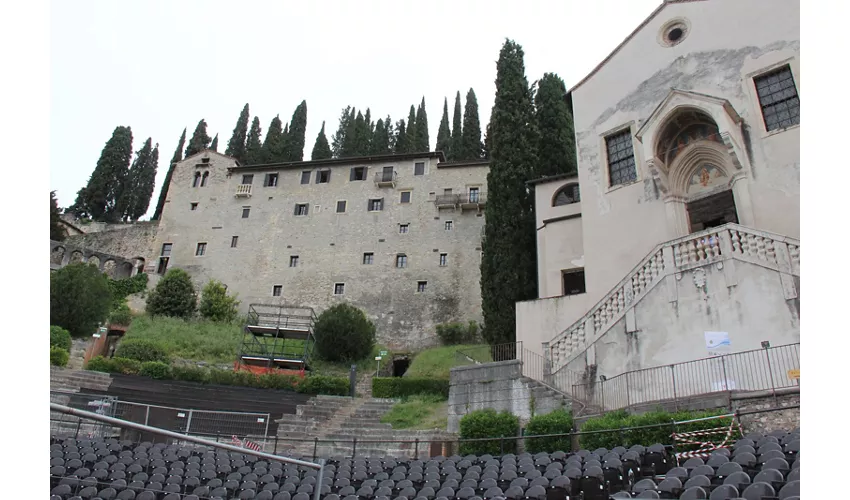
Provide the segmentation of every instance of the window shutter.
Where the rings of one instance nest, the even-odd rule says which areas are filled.
[[[350,181],[354,181],[355,179],[355,169],[353,166],[350,170]]]
[[[304,214],[305,216],[308,215],[309,209],[309,204],[305,204],[304,207],[305,207]]]
[[[321,171],[317,170],[316,172],[315,183],[319,183],[320,181],[320,179]]]
[[[331,169],[327,170],[327,182],[331,181],[330,180],[331,174],[331,170],[329,170]]]
[[[270,174],[265,174],[264,181],[264,187],[268,187],[269,183]]]
[[[294,210],[294,215],[298,215],[298,204],[296,204]]]
[[[384,198],[381,198],[380,201],[380,210],[383,210],[384,202]]]

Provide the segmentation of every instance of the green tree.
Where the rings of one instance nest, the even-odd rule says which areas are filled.
[[[314,333],[316,340],[316,349],[320,357],[329,361],[355,361],[363,359],[371,353],[375,344],[375,326],[360,309],[346,303],[342,303],[333,306],[323,312],[317,319],[314,326]]]
[[[346,146],[343,151],[343,157],[355,157],[368,155],[370,150],[371,136],[370,127],[362,113],[358,112],[353,126],[346,139]]]
[[[248,126],[250,118],[249,111],[249,104],[246,103],[238,119],[232,135],[225,150],[225,154],[236,158],[240,163],[245,164],[246,158],[246,146],[248,131]]]
[[[444,106],[437,137],[436,147],[436,151],[441,151],[446,155],[448,155],[451,142],[451,131],[449,125],[447,103],[447,99],[444,99]]]
[[[418,125],[416,122],[416,114],[415,107],[411,105],[407,122],[406,135],[407,138],[406,143],[406,147],[403,153],[408,153],[417,152],[417,143],[416,143],[418,131]]]
[[[387,122],[382,119],[379,119],[375,126],[370,145],[370,154],[380,155],[383,154],[387,154],[391,152],[391,124],[389,129],[386,125],[391,122]]]
[[[488,122],[485,133],[483,149],[482,154],[484,159],[490,159],[490,151],[491,147],[490,140],[490,126]]]
[[[55,196],[56,190],[50,192],[50,197],[51,201],[50,208],[50,239],[54,241],[64,241],[66,234],[61,224],[61,218],[58,205],[58,201]]]
[[[70,332],[60,326],[50,325],[50,345],[58,347],[67,351],[70,351],[72,346],[72,338]]]
[[[124,221],[135,221],[142,217],[148,210],[154,189],[155,179],[158,166],[158,144],[152,147],[152,139],[148,138],[142,148],[138,152],[129,170],[125,184],[125,189],[120,203]]]
[[[50,324],[61,327],[67,330],[75,337],[86,337],[95,333],[100,323],[106,320],[112,306],[112,295],[110,290],[107,276],[92,265],[83,263],[74,263],[66,266],[50,274]]]
[[[283,157],[285,137],[282,127],[282,122],[278,114],[270,123],[262,149],[262,163],[271,163],[285,161]]]
[[[382,154],[392,154],[394,150],[395,146],[395,132],[392,120],[390,115],[387,115],[383,122],[385,127],[386,141],[387,148]],[[383,139],[379,140],[379,144],[383,144]]]
[[[177,147],[172,158],[163,183],[155,211],[151,219],[154,220],[159,220],[163,210],[169,187],[176,164],[181,161],[183,148],[186,138],[187,129],[185,127]]]
[[[533,177],[536,170],[539,141],[530,89],[525,74],[523,49],[513,41],[507,39],[501,50],[497,66],[496,91],[490,124],[490,139],[492,146],[488,179],[488,201],[485,211],[485,229],[482,247],[481,280],[482,308],[484,319],[484,337],[491,345],[515,341],[515,302],[536,298],[536,244],[533,194],[527,189],[526,182]]]
[[[345,144],[346,136],[356,117],[354,109],[350,105],[342,110],[337,131],[332,137],[332,147],[333,157],[337,158],[341,157]]]
[[[418,152],[430,151],[430,144],[427,114],[425,107],[424,95],[416,114],[416,126],[415,151]]]
[[[566,89],[563,80],[557,75],[553,73],[545,73],[538,83],[537,91],[535,97],[536,119],[540,134],[539,159],[536,178],[566,173],[577,173],[577,162],[574,130],[572,117],[565,99]]]
[[[218,142],[218,134],[216,134],[211,143],[209,147],[210,150],[217,152]]]
[[[305,138],[307,123],[307,105],[304,99],[296,108],[292,117],[288,135],[288,161],[302,161],[305,145]]]
[[[263,163],[263,150],[261,138],[262,134],[259,118],[255,116],[246,140],[246,164],[251,165]]]
[[[199,306],[199,311],[202,317],[210,321],[228,323],[232,322],[238,317],[238,307],[240,302],[235,295],[229,295],[225,285],[219,281],[215,280],[210,280],[202,291],[202,294]]]
[[[476,160],[482,158],[483,145],[481,141],[481,131],[477,100],[474,92],[471,87],[466,97],[466,101],[463,120],[463,128],[461,137],[460,150],[456,159],[461,160]]]
[[[207,124],[204,119],[201,119],[198,124],[191,138],[184,154],[184,157],[187,158],[201,152],[206,149],[208,149],[211,139],[207,133]]]
[[[175,268],[168,271],[148,296],[146,306],[147,313],[153,316],[167,316],[187,319],[193,316],[197,307],[197,295],[188,272]]]
[[[408,135],[406,131],[406,127],[405,120],[401,119],[395,126],[396,131],[394,139],[394,145],[393,152],[397,154],[404,153],[408,152],[409,148],[408,143]]]
[[[458,154],[461,150],[462,132],[461,96],[458,90],[456,97],[454,108],[450,147],[449,150],[450,154],[446,158],[453,161],[458,159]]]
[[[79,191],[75,202],[70,210],[80,216],[87,216],[97,221],[115,222],[122,217],[118,205],[123,194],[125,181],[133,154],[132,142],[133,138],[130,127],[118,126],[114,131],[112,136],[106,144],[86,186]]]
[[[325,122],[322,122],[322,126],[314,145],[311,156],[311,160],[320,160],[332,158],[332,153],[325,131]]]

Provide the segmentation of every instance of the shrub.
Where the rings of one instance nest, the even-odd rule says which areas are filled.
[[[113,300],[113,308],[118,308],[127,296],[136,293],[142,292],[146,289],[149,279],[147,273],[141,273],[130,278],[118,279],[109,279],[109,285]]]
[[[113,368],[112,372],[128,375],[137,375],[141,370],[141,362],[134,359],[122,358],[116,356],[110,360]]]
[[[339,377],[318,375],[312,375],[304,378],[296,385],[296,391],[300,393],[345,396],[349,395],[350,387],[349,379],[343,377]]]
[[[142,362],[139,374],[141,375],[150,377],[154,379],[167,379],[171,378],[171,367],[165,363],[157,361]]]
[[[70,352],[72,343],[71,335],[68,331],[58,326],[50,326],[50,345],[53,346],[58,347]]]
[[[155,342],[146,339],[138,338],[135,339],[131,338],[120,341],[115,354],[117,357],[126,358],[142,362],[149,362],[154,361],[167,363],[169,359],[168,355],[164,348]]]
[[[538,415],[531,418],[526,428],[525,436],[560,434],[567,434],[571,432],[573,427],[572,413],[563,409],[559,409],[543,415]],[[569,452],[572,448],[571,440],[569,436],[565,436],[560,438],[550,438],[528,439],[525,440],[527,451],[534,454],[541,452],[552,453],[556,451],[562,451]]]
[[[185,367],[172,366],[171,371],[173,379],[191,382],[207,383],[210,382],[210,370],[198,367],[191,366]]]
[[[220,281],[212,280],[203,288],[199,311],[202,317],[211,321],[229,323],[234,321],[238,315],[238,306],[240,303],[235,296],[228,295],[225,286]]]
[[[506,411],[498,413],[492,409],[484,409],[471,412],[464,416],[460,422],[460,439],[516,437],[519,429],[519,421],[517,417]],[[517,439],[495,439],[481,441],[461,442],[459,454],[464,455],[470,454],[479,455],[487,454],[496,455],[507,453],[516,453]]]
[[[66,366],[69,359],[69,351],[66,350],[60,347],[51,345],[50,348],[50,364],[54,366],[58,366],[62,367]]]
[[[458,322],[439,324],[436,327],[437,334],[444,345],[456,345],[474,341],[478,334],[478,326],[475,321],[471,321],[466,324]]]
[[[108,278],[93,265],[79,263],[66,266],[52,273],[50,277],[50,323],[68,330],[73,337],[85,337],[95,333],[100,323],[105,320],[109,313],[112,303],[112,297],[108,283]]]
[[[109,323],[113,325],[129,326],[133,318],[132,312],[126,302],[121,302],[111,313],[109,317]]]
[[[372,379],[372,389],[373,397],[382,398],[400,398],[418,395],[433,395],[438,396],[444,399],[448,399],[449,389],[449,380],[443,379],[416,378],[398,377],[376,377]]]
[[[146,307],[148,313],[154,316],[158,315],[176,317],[187,319],[193,316],[197,307],[197,296],[190,277],[188,273],[181,269],[170,269],[158,283],[147,299]]]
[[[316,351],[320,357],[328,361],[337,362],[357,361],[362,359],[372,352],[375,342],[375,326],[360,309],[345,303],[341,303],[333,306],[322,313],[317,319],[314,326],[314,333],[316,341]]]
[[[86,370],[109,373],[113,373],[113,364],[110,359],[105,358],[102,356],[97,356],[90,359],[87,363],[85,367]]]

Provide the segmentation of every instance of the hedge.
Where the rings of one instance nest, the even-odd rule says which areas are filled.
[[[417,395],[433,395],[448,399],[449,391],[449,380],[445,379],[432,379],[397,377],[376,377],[372,379],[372,396],[378,398],[399,398]]]
[[[58,347],[67,351],[70,351],[72,344],[72,339],[69,331],[59,326],[50,326],[50,345]]]
[[[560,434],[568,434],[572,432],[573,420],[571,412],[563,409],[559,409],[543,415],[538,415],[531,418],[525,430],[525,436]],[[549,438],[527,439],[525,441],[527,451],[534,454],[541,452],[552,453],[556,451],[570,452],[572,448],[571,440],[569,436],[565,436],[560,438]]]
[[[506,411],[498,413],[492,409],[484,409],[471,412],[464,416],[460,422],[460,439],[491,438],[509,437],[514,438],[518,435],[519,427],[518,417]],[[459,453],[463,455],[471,454],[480,456],[485,454],[496,455],[507,453],[515,453],[517,448],[517,439],[491,440],[474,441],[468,442],[461,441]]]
[[[55,346],[50,346],[50,364],[54,366],[58,366],[62,367],[66,366],[69,359],[69,352],[61,347]]]
[[[622,409],[602,416],[588,419],[581,427],[581,432],[607,430],[613,430],[661,424],[671,424],[662,426],[614,432],[603,432],[591,434],[581,434],[580,439],[580,444],[583,449],[593,450],[599,448],[611,449],[617,446],[629,447],[636,444],[647,446],[658,443],[665,444],[672,444],[671,434],[674,428],[672,424],[675,421],[683,421],[721,415],[729,413],[724,410],[716,410],[697,412],[682,411],[676,412],[653,411],[638,415],[631,415]],[[727,419],[713,419],[675,426],[676,432],[688,432],[729,426],[731,422]],[[681,451],[686,451],[692,448],[680,445]],[[739,436],[736,428],[733,432],[733,439]]]
[[[146,273],[140,273],[130,278],[118,279],[119,280],[109,279],[109,287],[116,305],[121,303],[125,297],[132,294],[141,292],[145,290],[147,286],[149,278]]]
[[[156,342],[147,339],[139,338],[131,338],[120,341],[115,354],[118,357],[132,359],[142,362],[147,362],[154,361],[167,363],[169,358],[165,348]]]
[[[141,363],[140,375],[150,377],[154,379],[169,379],[172,377],[171,368],[168,364],[157,361],[149,361]]]

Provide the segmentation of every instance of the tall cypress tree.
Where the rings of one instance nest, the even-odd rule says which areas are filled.
[[[363,156],[369,154],[371,138],[368,126],[364,116],[361,112],[357,112],[354,122],[346,134],[346,140],[340,157],[352,157]]]
[[[127,221],[135,221],[142,217],[147,212],[154,189],[155,178],[158,164],[158,145],[152,147],[152,139],[148,138],[141,149],[137,153],[127,175],[126,188],[121,200],[122,220]]]
[[[401,152],[407,153],[416,152],[417,146],[416,140],[417,134],[416,112],[415,108],[412,104],[410,107],[408,119],[406,123],[406,149]]]
[[[283,152],[285,136],[284,136],[282,122],[278,114],[271,122],[267,131],[265,140],[262,149],[262,163],[271,163],[285,161],[281,156]]]
[[[449,149],[450,155],[446,156],[448,160],[458,160],[458,155],[461,149],[462,133],[461,97],[458,90],[456,97],[454,108],[450,147]]]
[[[184,154],[184,158],[187,158],[208,148],[211,140],[207,133],[207,124],[204,119],[201,119],[198,124],[188,145]]]
[[[537,92],[535,96],[536,119],[540,134],[539,159],[536,177],[541,177],[566,173],[577,173],[577,162],[573,120],[564,96],[566,92],[564,81],[557,75],[553,73],[545,73],[538,83]]]
[[[55,196],[56,190],[50,192],[51,205],[50,206],[50,239],[54,241],[64,241],[66,234],[60,223],[61,217],[59,210],[58,201]]]
[[[369,154],[385,154],[389,148],[389,138],[387,134],[383,119],[378,119],[375,125],[370,144]]]
[[[187,129],[185,127],[177,147],[170,162],[160,193],[156,208],[151,220],[159,220],[163,210],[169,187],[172,178],[176,163],[180,162],[182,158],[182,153],[186,138]]]
[[[217,152],[218,142],[218,134],[216,134],[211,143],[209,147],[210,150]]]
[[[244,164],[246,159],[246,145],[248,130],[248,126],[250,118],[249,111],[249,105],[246,103],[238,119],[232,135],[225,150],[225,154],[236,158],[239,162]]]
[[[302,161],[304,153],[307,122],[307,107],[306,100],[303,100],[296,108],[292,116],[291,122],[288,133],[287,138],[288,161]]]
[[[444,155],[448,155],[451,141],[451,132],[449,125],[447,103],[447,99],[444,99],[444,106],[441,120],[438,132],[436,146],[436,151],[442,151]]]
[[[427,113],[425,107],[424,95],[416,114],[416,128],[415,151],[418,152],[430,151],[430,143],[428,126]]]
[[[347,134],[350,127],[350,123],[353,118],[351,114],[354,110],[350,105],[343,109],[340,115],[338,129],[332,136],[332,147],[333,157],[337,158],[341,157],[342,152]]]
[[[537,289],[536,278],[535,222],[533,207],[533,195],[527,189],[526,182],[534,176],[537,163],[537,150],[540,141],[535,119],[531,92],[525,74],[522,47],[507,39],[501,50],[497,66],[496,91],[490,124],[491,158],[488,179],[488,202],[485,209],[485,226],[481,272],[482,309],[485,323],[484,336],[490,344],[513,342],[515,338],[515,302],[536,298]]]
[[[114,131],[111,138],[106,142],[95,168],[86,186],[80,190],[71,210],[79,215],[86,215],[97,221],[114,222],[118,221],[121,217],[119,202],[123,194],[128,170],[133,153],[132,144],[132,132],[130,127],[118,126]]]
[[[463,120],[463,130],[461,136],[461,143],[459,155],[456,159],[461,160],[476,160],[482,158],[483,145],[481,141],[481,131],[477,100],[474,92],[471,87],[466,97],[466,102]]]
[[[490,159],[490,151],[491,147],[490,140],[490,126],[488,122],[485,133],[483,150],[482,153],[484,159]]]
[[[325,131],[325,122],[322,122],[322,126],[314,145],[311,156],[311,160],[320,160],[332,158],[332,153]]]
[[[394,141],[394,145],[393,152],[397,154],[405,153],[409,151],[409,140],[404,119],[401,119],[395,126],[396,131]]]
[[[255,116],[246,140],[246,151],[245,156],[247,165],[253,165],[263,163],[262,133],[259,118]]]
[[[386,142],[387,144],[387,148],[382,154],[391,154],[394,152],[395,144],[395,131],[393,123],[390,115],[387,115],[384,120],[385,131],[387,138]]]

